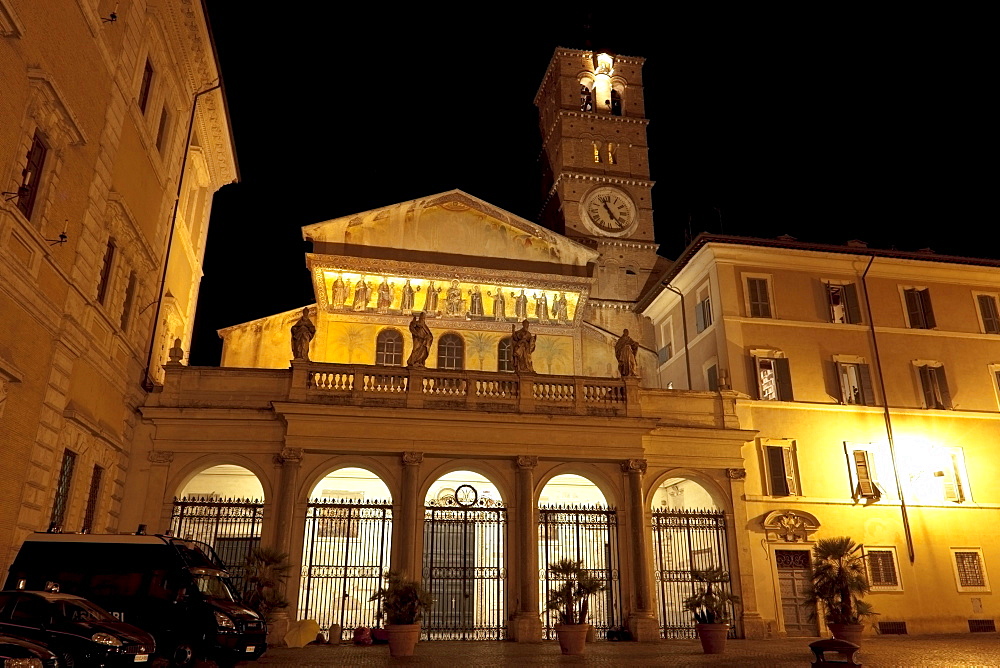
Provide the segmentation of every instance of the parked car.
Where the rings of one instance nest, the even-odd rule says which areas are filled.
[[[267,629],[264,619],[241,602],[230,586],[225,566],[211,547],[204,543],[164,535],[35,533],[26,538],[10,568],[5,589],[44,590],[48,582],[58,583],[61,591],[90,599],[120,620],[144,629],[154,636],[159,654],[179,667],[193,664],[200,658],[210,659],[223,666],[257,659],[265,652]]]
[[[10,636],[0,634],[0,665],[4,668],[59,668],[58,656],[46,646]]]
[[[63,668],[90,667],[115,667],[147,664],[155,649],[155,642],[150,634],[132,625],[119,621],[94,603],[83,598],[63,593],[15,590],[0,592],[0,633],[45,645],[59,656]]]

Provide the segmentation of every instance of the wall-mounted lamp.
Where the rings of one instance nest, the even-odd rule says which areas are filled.
[[[66,232],[63,232],[58,235],[58,239],[43,239],[46,241],[50,242],[50,247],[58,244],[66,243],[68,239]]]
[[[10,201],[16,198],[25,197],[30,193],[30,187],[27,185],[20,185],[16,191],[3,191],[2,195],[5,201]]]

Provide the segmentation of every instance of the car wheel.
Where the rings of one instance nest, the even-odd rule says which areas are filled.
[[[59,656],[60,664],[63,668],[75,668],[76,664],[75,657],[71,654],[67,652],[59,652]]]
[[[189,666],[193,665],[195,654],[191,645],[185,644],[179,644],[174,649],[172,656],[173,665],[183,667]]]

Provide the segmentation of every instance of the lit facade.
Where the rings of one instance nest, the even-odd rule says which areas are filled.
[[[988,628],[1000,612],[988,577],[1000,567],[1000,544],[990,528],[1000,517],[995,444],[1000,433],[999,400],[1000,321],[997,317],[1000,262],[868,249],[860,241],[834,247],[791,241],[701,235],[662,279],[664,286],[641,306],[656,328],[661,387],[735,390],[740,426],[758,432],[743,448],[749,540],[753,545],[754,586],[761,615],[778,632],[801,636],[816,632],[796,602],[802,597],[810,547],[817,538],[846,535],[865,545],[873,590],[870,596],[885,632],[899,632],[903,621],[908,633],[957,632]]]
[[[201,4],[176,1],[43,3],[20,0],[0,0],[0,68],[3,72],[0,113],[0,385],[0,562],[6,568],[24,535],[56,524],[67,530],[118,531],[134,430],[149,382],[163,379],[161,366],[174,339],[190,340],[213,192],[237,176],[225,107],[213,47]],[[195,94],[201,93],[192,117]]]

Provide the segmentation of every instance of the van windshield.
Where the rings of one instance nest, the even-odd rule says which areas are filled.
[[[194,579],[199,591],[207,597],[229,601],[235,601],[235,598],[227,583],[217,576],[206,574],[195,574]]]

